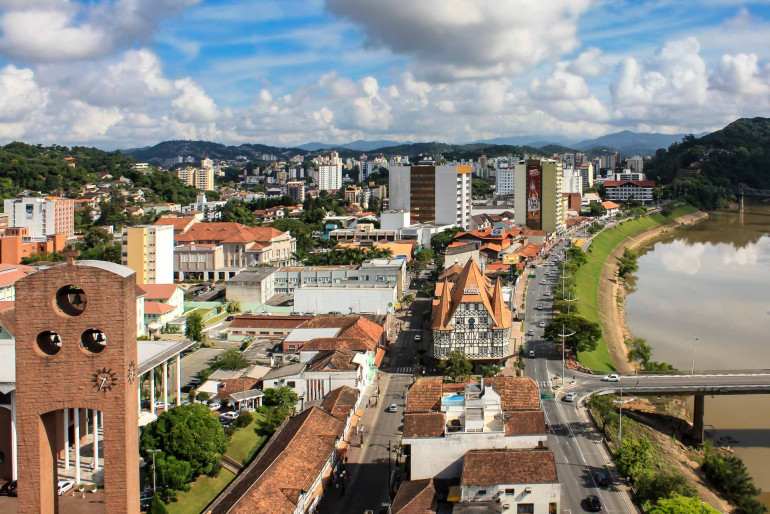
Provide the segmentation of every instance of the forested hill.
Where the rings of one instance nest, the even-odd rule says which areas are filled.
[[[649,177],[668,183],[674,179],[678,170],[690,167],[701,169],[701,175],[716,184],[724,185],[744,183],[755,188],[770,189],[770,118],[741,118],[722,129],[699,138],[687,136],[679,143],[672,144],[667,150],[658,150],[651,162],[645,164],[645,171]]]
[[[128,149],[122,152],[133,157],[139,162],[147,162],[157,165],[162,165],[165,160],[180,156],[185,157],[189,156],[198,161],[206,157],[213,159],[233,160],[240,156],[245,157],[250,161],[260,161],[263,154],[274,155],[280,160],[289,158],[295,155],[306,155],[307,151],[296,148],[285,148],[256,144],[245,144],[237,146],[228,146],[218,143],[206,141],[174,140],[165,141],[151,147]]]
[[[135,186],[149,188],[155,192],[147,199],[171,202],[191,203],[195,199],[196,189],[185,185],[174,175],[160,171],[144,174],[132,169],[135,160],[119,151],[109,152],[94,148],[32,145],[19,142],[15,142],[0,147],[0,197],[5,198],[15,197],[22,191],[27,190],[49,194],[77,194],[84,184],[100,182],[99,173],[105,172],[110,174],[113,178],[126,177],[132,180]]]

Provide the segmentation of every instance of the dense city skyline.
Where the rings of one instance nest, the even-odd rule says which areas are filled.
[[[338,143],[359,139],[470,141],[505,136],[540,134],[588,138],[625,129],[647,132],[698,132],[714,130],[739,117],[766,115],[770,106],[770,51],[764,43],[768,28],[768,4],[713,0],[695,5],[664,1],[626,2],[555,1],[546,3],[469,1],[360,3],[351,0],[277,1],[116,0],[108,2],[2,0],[0,12],[0,140],[92,145],[104,148],[141,146],[168,139],[205,139],[228,143],[251,142],[288,146],[314,141]]]

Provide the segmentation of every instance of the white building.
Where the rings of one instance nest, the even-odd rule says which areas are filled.
[[[627,164],[631,171],[639,173],[643,173],[644,163],[644,158],[639,155],[635,155],[627,159]]]
[[[540,407],[539,391],[536,383],[530,378],[498,377],[483,380],[480,385],[468,384],[459,392],[445,391],[442,379],[437,377],[424,378],[417,381],[408,389],[402,443],[410,446],[410,476],[412,480],[428,478],[452,478],[461,476],[465,454],[471,450],[508,449],[532,449],[546,443],[547,437],[544,414]]]
[[[445,166],[421,165],[419,166],[398,166],[391,169],[389,175],[389,209],[410,212],[410,224],[427,223],[446,224],[459,226],[465,229],[469,229],[472,203],[471,174],[471,165],[455,165]]]
[[[318,169],[318,184],[319,190],[339,190],[342,185],[342,166],[335,164],[329,165],[320,165]]]
[[[646,179],[645,174],[641,172],[636,172],[631,169],[627,168],[621,172],[617,172],[613,174],[613,180],[618,181],[642,181]]]
[[[8,227],[25,227],[29,229],[29,237],[36,238],[44,237],[56,234],[63,234],[69,237],[74,235],[74,200],[54,197],[23,197],[4,200],[4,213],[8,215]]]
[[[586,189],[592,187],[594,183],[594,167],[592,163],[583,163],[579,169],[581,174],[582,182],[582,188]]]
[[[391,210],[389,211],[383,211],[381,214],[380,228],[383,230],[398,230],[410,225],[410,214],[408,211],[398,210],[397,211]]]
[[[514,176],[515,174],[515,165],[505,160],[500,160],[498,163],[496,178],[496,184],[495,195],[500,196],[514,194],[515,182]]]
[[[562,172],[562,193],[576,193],[582,195],[583,187],[583,179],[581,169],[569,167],[570,168],[564,168]]]
[[[604,181],[604,185],[606,192],[606,199],[616,202],[623,202],[629,200],[636,200],[647,203],[653,201],[653,191],[655,184],[655,180],[633,180],[611,181]]]
[[[394,304],[398,301],[397,290],[397,284],[385,284],[379,285],[365,284],[341,283],[339,284],[304,284],[294,290],[294,309],[299,312],[327,313],[334,312],[346,314],[351,313],[362,313],[385,314],[392,312]]]

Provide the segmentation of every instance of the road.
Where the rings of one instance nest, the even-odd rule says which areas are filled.
[[[319,513],[361,513],[370,508],[376,513],[382,509],[382,504],[388,501],[388,478],[396,475],[395,456],[395,446],[391,446],[392,452],[388,453],[388,443],[395,444],[401,437],[405,404],[405,392],[413,380],[414,361],[419,344],[415,342],[415,336],[422,335],[422,312],[430,307],[430,299],[418,299],[412,305],[410,310],[398,316],[397,322],[403,322],[403,330],[399,332],[390,349],[389,372],[380,372],[378,382],[381,393],[377,405],[366,410],[360,422],[363,426],[364,445],[354,462],[352,458],[346,466],[351,477],[346,487],[348,493],[343,495],[339,489],[325,494],[318,507]],[[388,412],[387,408],[394,403],[398,405],[398,412]],[[404,480],[403,466],[397,479]],[[359,441],[358,436],[352,436],[352,443]]]
[[[547,422],[551,429],[548,438],[548,445],[555,453],[559,478],[562,485],[561,512],[582,512],[585,498],[589,495],[599,495],[605,512],[637,512],[628,495],[615,486],[599,487],[593,475],[598,471],[604,471],[615,480],[618,476],[613,463],[601,446],[601,435],[595,431],[584,409],[578,407],[579,403],[568,403],[553,399],[544,399],[542,405]],[[534,350],[535,358],[527,358],[525,374],[536,381],[542,393],[555,392],[551,385],[562,375],[561,355],[554,343],[544,339],[541,324],[547,325],[552,317],[552,296],[546,296],[546,291],[553,292],[558,276],[555,267],[541,266],[527,270],[536,277],[531,279],[526,298],[526,311],[525,315],[527,332],[532,331],[533,335],[527,337],[526,352]],[[561,243],[551,253],[557,253],[565,248],[566,243]],[[542,304],[543,310],[536,309],[538,303]],[[550,271],[551,277],[545,275]]]

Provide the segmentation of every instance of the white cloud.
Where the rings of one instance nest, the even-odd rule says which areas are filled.
[[[602,53],[600,49],[593,47],[583,52],[573,61],[569,65],[567,69],[570,73],[587,77],[597,77],[605,73],[606,67],[602,60]]]
[[[160,22],[200,0],[115,0],[111,2],[84,5],[64,0],[55,2],[42,0],[27,2],[12,0],[0,4],[0,52],[11,58],[31,62],[49,62],[86,59],[108,55],[125,46],[144,39],[153,34]]]
[[[491,77],[523,72],[528,66],[569,53],[578,47],[577,21],[590,5],[590,0],[552,0],[545,2],[534,2],[527,0],[510,0],[503,2],[492,0],[393,0],[386,2],[364,2],[357,0],[326,0],[327,9],[359,26],[369,46],[387,48],[397,54],[415,58],[412,69],[417,75],[438,80],[449,80],[478,77]]]
[[[763,77],[759,70],[757,54],[741,54],[734,55],[723,55],[716,69],[711,76],[711,83],[714,88],[736,95],[766,95],[770,90],[767,69]]]
[[[655,249],[660,251],[659,257],[663,268],[668,271],[688,275],[693,275],[698,273],[702,265],[702,259],[706,247],[703,243],[688,244],[681,240],[675,240],[670,243],[661,245]]]
[[[22,69],[9,64],[0,71],[0,122],[4,123],[21,121],[32,113],[43,108],[47,102],[48,93],[35,82],[34,72],[30,69]]]
[[[215,103],[205,92],[205,91],[190,78],[186,78],[175,81],[174,86],[178,92],[178,96],[171,101],[171,107],[177,120],[184,122],[207,123],[216,120],[218,113],[217,107]]]

